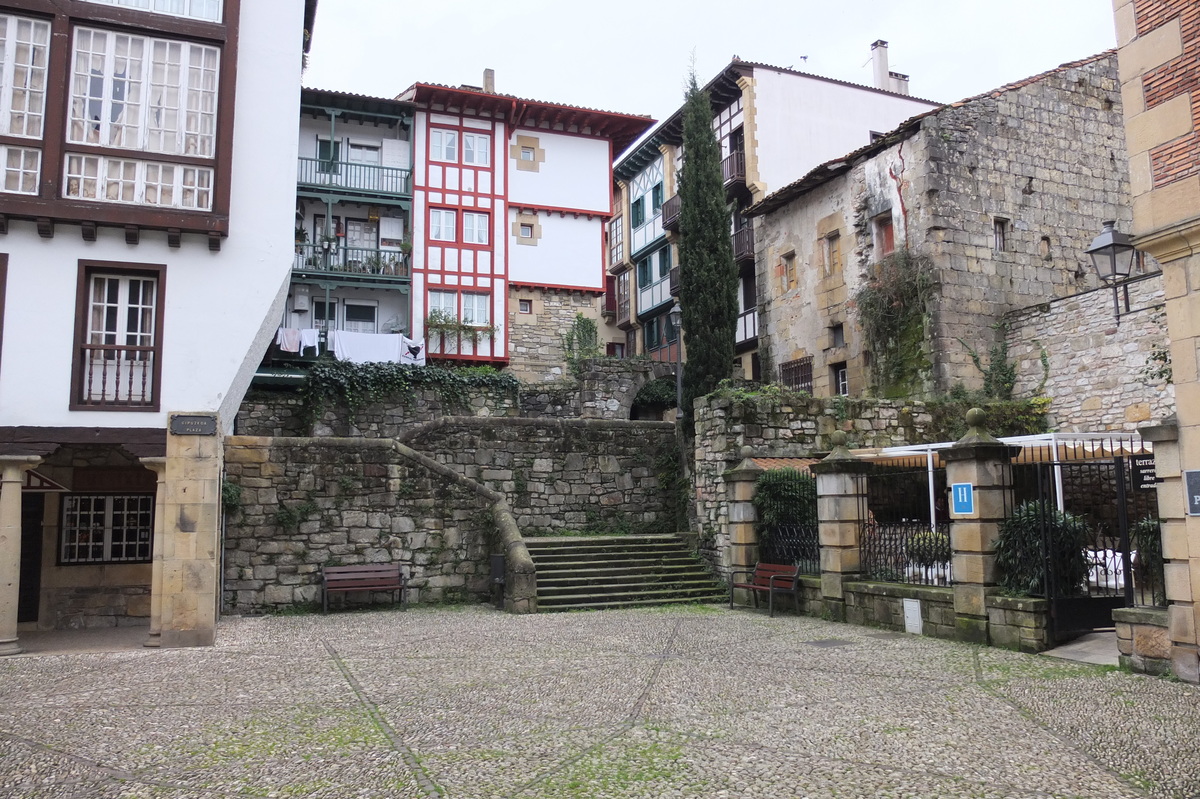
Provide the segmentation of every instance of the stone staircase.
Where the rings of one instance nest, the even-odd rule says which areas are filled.
[[[537,569],[537,598],[539,611],[548,612],[702,602],[711,603],[726,601],[727,595],[709,573],[704,564],[678,536],[667,535],[639,535],[526,538],[525,542]]]

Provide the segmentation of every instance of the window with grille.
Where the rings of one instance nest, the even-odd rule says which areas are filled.
[[[780,364],[780,380],[786,387],[807,392],[811,394],[813,386],[813,359],[811,355]]]
[[[147,494],[125,495],[89,494],[66,494],[64,498],[59,560],[64,564],[124,562],[150,562],[152,553],[154,496]]]

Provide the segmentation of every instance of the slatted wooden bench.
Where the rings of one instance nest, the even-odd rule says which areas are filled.
[[[364,564],[345,566],[326,566],[322,568],[323,600],[323,614],[328,612],[329,598],[330,592],[381,591],[398,592],[401,610],[405,610],[404,597],[405,580],[399,564]]]
[[[734,607],[734,589],[744,589],[750,591],[756,610],[759,606],[759,593],[765,593],[768,598],[769,615],[773,616],[774,597],[778,593],[792,594],[795,599],[798,595],[799,571],[797,566],[791,565],[766,563],[758,562],[752,570],[736,570],[730,574],[730,608]],[[743,576],[743,581],[738,580],[739,575]]]

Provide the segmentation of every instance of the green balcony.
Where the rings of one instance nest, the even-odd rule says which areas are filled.
[[[411,198],[411,170],[370,164],[302,157],[298,161],[298,186],[322,191],[369,197],[373,196],[403,198]]]
[[[381,282],[408,282],[410,277],[409,256],[402,252],[364,248],[334,247],[326,251],[321,244],[297,244],[293,273],[314,276],[332,276]]]

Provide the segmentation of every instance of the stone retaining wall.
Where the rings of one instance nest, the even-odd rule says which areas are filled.
[[[904,598],[920,600],[922,623],[922,634],[933,637],[952,639],[956,636],[953,590],[949,588],[874,582],[848,582],[844,584],[846,612],[846,621],[853,624],[882,627],[886,629],[905,631]]]
[[[1049,411],[1058,430],[1083,432],[1132,431],[1149,420],[1165,418],[1175,410],[1174,387],[1162,380],[1147,380],[1141,377],[1152,349],[1167,344],[1165,316],[1154,307],[1163,303],[1164,289],[1161,273],[1128,285],[1130,307],[1135,312],[1115,318],[1112,289],[1102,288],[1026,308],[1006,315],[1009,358],[1017,370],[1016,395],[1025,397],[1038,391],[1054,400]],[[1049,368],[1044,369],[1040,359],[1044,350]],[[1124,293],[1118,295],[1123,311]]]
[[[1137,607],[1113,609],[1113,614],[1118,642],[1120,665],[1135,672],[1157,675],[1171,674],[1171,640],[1168,630],[1168,612],[1166,608]]]

